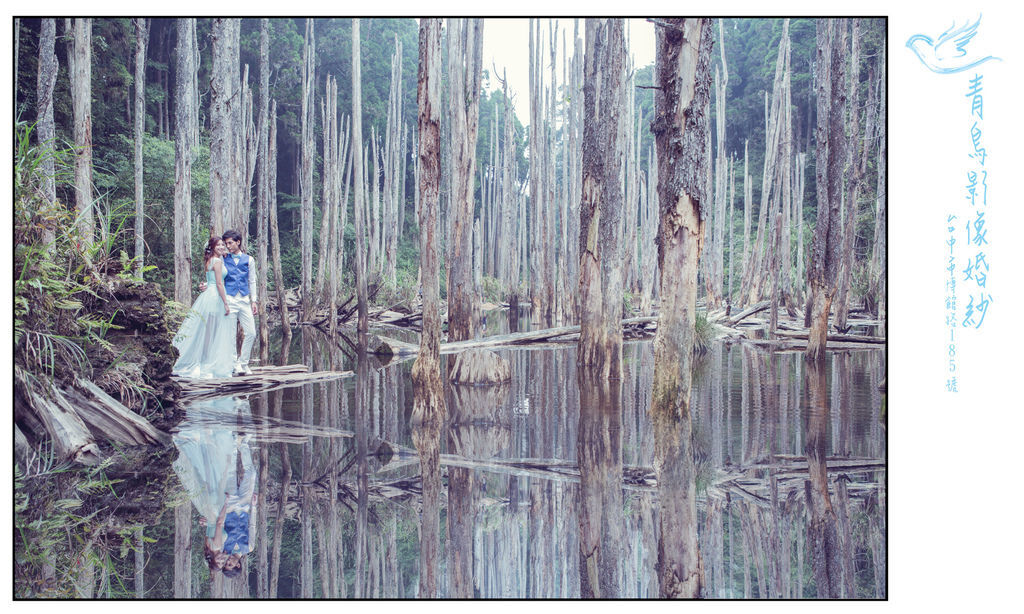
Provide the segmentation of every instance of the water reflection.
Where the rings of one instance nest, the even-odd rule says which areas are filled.
[[[628,343],[624,348],[624,378],[605,387],[577,373],[573,348],[500,350],[512,366],[513,381],[501,387],[444,386],[447,410],[432,421],[413,421],[415,394],[408,361],[384,365],[346,353],[315,333],[295,336],[290,355],[317,369],[352,369],[355,377],[275,391],[243,400],[218,400],[220,409],[190,407],[178,433],[207,429],[211,449],[231,449],[240,459],[244,435],[256,476],[247,556],[237,586],[211,575],[200,554],[208,532],[196,519],[224,501],[197,502],[191,496],[162,520],[168,528],[146,528],[146,535],[167,535],[147,547],[146,594],[150,597],[250,596],[264,598],[551,597],[611,596],[653,598],[660,595],[656,568],[660,497],[653,475],[655,429],[649,416],[653,360],[651,342]],[[885,435],[877,386],[884,374],[884,352],[830,353],[824,366],[805,365],[799,353],[770,354],[745,345],[718,345],[698,360],[691,391],[699,541],[705,573],[704,596],[722,598],[885,597]],[[184,485],[201,483],[179,467],[199,456],[180,450],[175,472]],[[236,459],[234,479],[237,487],[246,471]]]

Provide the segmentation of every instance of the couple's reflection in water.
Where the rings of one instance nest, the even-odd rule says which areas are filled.
[[[244,583],[245,556],[251,551],[251,536],[255,535],[257,468],[254,463],[250,436],[244,428],[252,423],[249,401],[242,398],[226,397],[191,403],[186,410],[186,418],[172,437],[179,456],[173,463],[173,467],[199,517],[199,525],[204,529],[203,554],[210,573],[212,595],[223,589],[223,579]]]

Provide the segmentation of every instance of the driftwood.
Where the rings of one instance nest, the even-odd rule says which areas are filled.
[[[260,367],[255,368],[252,375],[205,379],[174,378],[180,386],[183,400],[192,401],[239,394],[249,394],[268,391],[280,388],[336,379],[352,375],[351,371],[338,372],[334,371],[310,372],[306,365],[287,365],[278,367],[274,366]]]

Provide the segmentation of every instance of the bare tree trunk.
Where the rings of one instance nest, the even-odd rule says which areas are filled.
[[[69,67],[73,105],[75,153],[75,207],[79,232],[84,246],[91,246],[94,240],[95,230],[93,206],[92,180],[91,176],[92,170],[91,57],[92,19],[87,18],[74,19],[73,49],[69,56]]]
[[[819,19],[817,27],[817,48],[816,57],[818,93],[817,110],[818,116],[816,165],[817,205],[818,213],[812,248],[809,276],[811,297],[811,324],[806,356],[818,360],[823,359],[826,346],[829,310],[836,291],[836,279],[839,265],[840,219],[839,210],[841,198],[842,170],[846,146],[843,122],[846,100],[844,86],[845,78],[845,31],[840,24],[838,33],[834,20]]]
[[[290,321],[286,297],[286,291],[281,262],[280,237],[278,226],[277,209],[277,107],[276,100],[272,100],[268,130],[268,180],[269,238],[271,243],[275,285],[278,301],[278,306],[283,336],[283,347],[287,347],[291,337]]]
[[[259,284],[257,302],[265,308],[268,304],[268,293],[269,195],[269,164],[276,164],[276,160],[269,160],[269,20],[264,18],[260,20],[259,101],[259,124],[257,164],[259,170],[257,182],[257,223]],[[267,311],[259,319],[259,331],[260,363],[265,366],[269,364],[269,331]]]
[[[313,182],[315,114],[314,109],[315,91],[315,36],[313,19],[307,17],[305,32],[305,43],[303,49],[302,93],[301,116],[301,140],[300,145],[302,154],[300,182],[301,204],[301,222],[300,243],[302,266],[301,278],[302,282],[301,290],[303,318],[309,320],[314,303],[312,277],[313,209]]]
[[[230,19],[216,17],[213,21],[211,37],[213,64],[210,83],[210,175],[209,184],[210,206],[210,235],[220,235],[227,229],[225,225],[231,222],[234,169],[233,151],[234,147],[233,118],[235,105],[234,90],[236,83],[232,78],[232,65],[235,59],[232,53],[233,26]]]
[[[58,68],[58,60],[55,52],[56,30],[56,19],[42,19],[40,26],[39,52],[36,101],[36,130],[37,142],[42,149],[55,149],[55,127],[53,107]],[[52,207],[57,203],[54,160],[52,156],[42,156],[41,167],[45,198],[48,205]],[[43,245],[51,245],[54,240],[54,231],[50,227],[43,230]]]
[[[195,80],[196,67],[194,50],[195,40],[195,20],[191,18],[177,19],[176,77],[175,161],[174,224],[175,300],[184,305],[191,305],[191,282],[192,198],[191,183],[192,177],[193,147],[196,143],[195,106],[196,99]]]
[[[145,124],[145,77],[146,49],[148,42],[149,32],[146,19],[137,17],[134,21],[136,40],[135,67],[134,152],[135,178],[135,216],[134,239],[135,276],[139,278],[143,278],[144,256],[144,240],[143,165],[143,139]]]
[[[878,63],[880,74],[879,98],[880,106],[877,120],[879,129],[878,174],[876,189],[876,215],[870,272],[873,295],[877,297],[877,307],[876,314],[879,320],[883,322],[883,335],[887,320],[886,281],[887,258],[886,253],[887,204],[886,193],[886,174],[887,154],[885,76],[885,61],[883,56]]]
[[[850,141],[847,148],[846,170],[847,186],[842,225],[842,242],[840,258],[841,262],[836,301],[835,327],[842,332],[846,327],[850,299],[849,297],[853,268],[855,264],[854,251],[856,213],[862,177],[861,157],[859,147],[865,147],[866,135],[860,133],[859,89],[860,73],[860,20],[855,17],[852,21],[852,48],[850,58],[850,69],[848,92],[849,104],[848,127],[847,131]]]
[[[363,173],[362,114],[360,32],[360,20],[352,19],[352,103],[353,107],[352,116],[353,133],[351,146],[354,157],[354,165],[353,170],[355,185],[354,203],[356,244],[355,249],[355,273],[358,315],[358,332],[365,333],[368,329],[366,246],[364,211],[364,185],[361,180]]]
[[[449,87],[453,160],[452,185],[452,242],[449,247],[448,310],[448,339],[454,341],[472,339],[479,328],[480,312],[480,299],[473,287],[472,228],[474,216],[473,190],[478,122],[478,111],[482,62],[482,46],[483,24],[481,19],[467,21],[449,19],[448,27],[452,34],[449,45]]]
[[[655,445],[654,464],[659,486],[661,540],[658,547],[658,569],[661,597],[700,597],[705,581],[697,537],[696,482],[691,435],[691,369],[696,311],[697,269],[703,240],[705,211],[710,203],[704,184],[705,170],[710,162],[705,143],[710,119],[704,114],[710,95],[711,20],[707,19],[673,19],[656,28],[656,73],[660,89],[655,92],[655,121],[652,126],[658,152],[660,219],[658,240],[661,277],[661,315],[655,341],[655,367],[651,406]]]
[[[618,128],[620,115],[623,111],[622,86],[625,56],[622,20],[587,19],[584,94],[583,184],[579,238],[580,270],[579,285],[581,333],[577,349],[577,364],[595,367],[601,377],[618,378],[621,370],[622,327],[622,283],[621,258],[623,194],[619,175],[622,151]]]

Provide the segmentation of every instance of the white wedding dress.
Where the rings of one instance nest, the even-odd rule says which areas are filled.
[[[174,338],[173,345],[179,350],[179,357],[173,368],[173,374],[181,377],[194,378],[227,378],[231,376],[236,358],[235,327],[229,325],[234,323],[224,312],[224,304],[217,290],[214,270],[207,270],[206,280],[207,289],[199,295]]]

